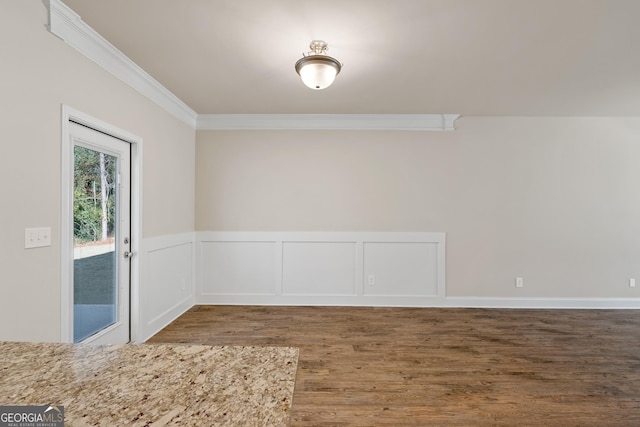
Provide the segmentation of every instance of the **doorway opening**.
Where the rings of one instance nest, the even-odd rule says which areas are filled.
[[[119,259],[118,254],[125,251],[129,252],[130,216],[129,202],[130,198],[130,144],[81,125],[70,122],[74,155],[73,214],[73,244],[74,258],[73,281],[73,343],[82,342],[98,334],[117,334],[118,338],[112,337],[110,341],[129,342],[129,258]]]
[[[138,264],[136,255],[140,237],[139,206],[139,188],[141,139],[105,123],[63,106],[63,189],[61,238],[62,250],[62,342],[109,344],[121,344],[136,340],[138,313]]]

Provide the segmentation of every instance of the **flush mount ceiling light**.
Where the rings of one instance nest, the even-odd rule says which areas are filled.
[[[296,71],[300,76],[304,84],[308,87],[315,90],[321,90],[327,88],[334,82],[335,78],[342,68],[342,64],[334,58],[327,55],[326,53],[328,46],[326,42],[319,40],[313,40],[310,44],[310,52],[306,54],[296,62],[295,67]]]

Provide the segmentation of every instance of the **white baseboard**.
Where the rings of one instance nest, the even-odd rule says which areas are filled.
[[[533,297],[527,298],[474,297],[447,297],[444,307],[479,308],[503,308],[526,309],[640,309],[640,298],[537,298]]]
[[[148,322],[145,323],[140,342],[144,342],[163,329],[187,311],[194,306],[194,300],[192,296],[189,296]]]
[[[231,305],[296,306],[350,306],[436,308],[481,308],[524,309],[640,309],[640,299],[602,298],[501,298],[479,297],[447,297],[443,298],[387,297],[364,298],[342,297],[282,297],[247,295],[219,295],[214,297],[200,298],[197,304],[202,305]]]

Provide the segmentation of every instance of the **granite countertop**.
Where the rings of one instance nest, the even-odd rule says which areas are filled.
[[[189,345],[125,345],[103,346],[65,344],[0,342],[0,405],[64,405],[66,426],[163,426],[167,425],[198,426],[221,425],[240,426],[288,426],[298,358],[298,349],[285,347],[241,347]]]

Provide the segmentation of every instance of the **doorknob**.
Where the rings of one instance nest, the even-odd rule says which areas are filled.
[[[133,252],[125,251],[124,254],[123,253],[125,259],[129,259],[133,257],[136,254]]]

